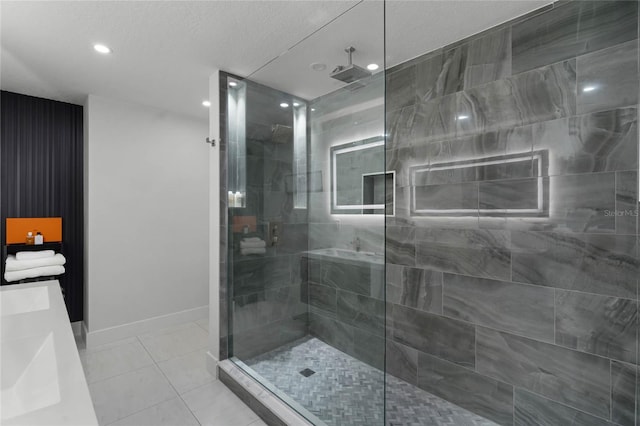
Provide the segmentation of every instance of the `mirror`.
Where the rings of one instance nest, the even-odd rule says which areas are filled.
[[[331,165],[331,182],[332,214],[384,214],[393,215],[395,195],[394,185],[395,173],[381,170],[381,166],[384,162],[384,137],[376,137],[331,147],[330,153]]]

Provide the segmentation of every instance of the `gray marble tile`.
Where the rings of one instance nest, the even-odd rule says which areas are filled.
[[[511,27],[506,27],[493,31],[482,37],[473,39],[469,42],[468,53],[464,75],[464,88],[467,89],[487,83],[505,78],[511,76]]]
[[[478,198],[479,208],[485,212],[481,211],[479,215],[493,215],[500,214],[495,210],[514,210],[513,212],[507,213],[499,213],[508,216],[524,215],[533,216],[537,215],[542,216],[548,215],[548,202],[540,204],[538,197],[540,194],[539,184],[549,183],[547,179],[541,178],[529,178],[527,179],[515,179],[484,182],[479,182],[478,193]],[[538,213],[520,213],[516,210],[542,210]],[[548,194],[548,189],[542,194]]]
[[[443,302],[445,315],[477,324],[497,329],[513,332],[527,337],[550,342],[554,341],[554,290],[546,288],[451,274],[444,274],[444,295]]]
[[[510,280],[510,237],[508,232],[499,230],[449,229],[427,228],[419,228],[416,234],[416,265],[422,267],[447,272],[504,280]]]
[[[513,72],[517,73],[549,64],[608,47],[637,38],[638,4],[633,1],[579,1],[577,2],[567,2],[546,12],[514,25],[512,31],[512,61]]]
[[[291,273],[290,260],[289,256],[278,256],[274,257],[257,257],[245,260],[235,260],[233,263],[233,297],[245,295],[265,290],[265,289],[290,285],[291,281]]]
[[[413,187],[414,197],[412,201],[412,213],[416,215],[439,216],[437,215],[450,216],[452,210],[466,212],[459,215],[474,216],[477,214],[478,204],[478,182],[466,182],[468,183],[418,186]]]
[[[407,146],[455,137],[456,133],[457,101],[457,95],[456,93],[442,97],[434,99],[416,104],[413,114],[409,117],[413,118],[403,123],[410,123],[409,138],[398,144],[394,143],[388,148],[393,148]]]
[[[419,350],[461,365],[473,367],[475,363],[475,341],[474,326],[457,320],[446,318],[436,315],[397,305],[393,305],[392,312],[392,332],[393,340]]]
[[[322,267],[323,275],[320,283],[332,287],[368,296],[371,290],[371,286],[370,282],[371,272],[370,268],[365,266],[355,265],[340,262],[322,261]]]
[[[430,142],[426,147],[425,161],[416,161],[412,164],[427,164],[436,165],[440,163],[457,162],[467,160],[482,159],[488,157],[494,157],[518,154],[524,157],[526,153],[531,153],[534,138],[532,126],[523,126],[490,132],[448,140]],[[414,158],[420,159],[420,156],[415,156],[419,152],[415,147],[410,156],[400,157],[406,164]],[[523,177],[518,175],[503,174],[496,177],[500,178]]]
[[[513,281],[620,297],[635,298],[636,292],[636,281],[639,271],[639,264],[637,256],[637,239],[632,236],[625,236],[553,233],[539,232],[513,232],[511,238],[514,249],[512,255]]]
[[[541,68],[511,77],[507,79],[497,81],[459,93],[456,103],[456,136],[461,136],[514,127],[574,115],[576,109],[575,92],[576,84],[575,59]]]
[[[398,276],[391,276],[387,281],[387,286],[391,287],[387,292],[387,302],[414,308],[427,312],[442,314],[442,272],[426,269],[407,267],[400,267]],[[387,268],[387,276],[395,272],[395,268]]]
[[[636,408],[635,413],[636,423],[637,425],[639,418],[640,420],[640,367],[637,368],[636,381],[636,399],[635,397]]]
[[[386,372],[407,382],[414,385],[417,385],[418,351],[415,349],[387,339],[386,346]]]
[[[388,303],[394,303],[399,304],[402,297],[403,289],[402,291],[403,279],[403,266],[389,263],[386,263],[385,268],[385,285],[384,294]]]
[[[338,291],[337,300],[337,316],[338,320],[358,328],[380,336],[384,336],[385,316],[385,305],[382,301],[361,295],[343,291]]]
[[[588,114],[536,124],[533,131],[534,150],[549,150],[549,165],[548,170],[543,170],[543,175],[550,176],[568,174],[625,170],[632,170],[638,167],[638,141],[637,108],[631,107]]]
[[[556,333],[555,342],[560,345],[574,349],[628,362],[636,363],[636,332],[638,316],[636,300],[616,298],[569,291],[556,290]]]
[[[584,233],[615,233],[615,217],[605,213],[615,210],[615,173],[607,173],[554,176],[549,178],[550,189],[552,193],[550,203],[550,225],[558,231]]]
[[[372,334],[359,329],[354,331],[354,340],[353,351],[350,355],[359,360],[375,368],[380,371],[384,371],[385,361],[385,337],[376,334]]]
[[[416,241],[420,241],[455,247],[463,247],[481,249],[481,248],[492,247],[503,249],[511,249],[511,236],[508,231],[498,230],[462,229],[429,227],[431,228],[419,228],[416,232]]]
[[[344,323],[312,312],[309,316],[309,334],[346,353],[353,353],[354,337],[354,328]]]
[[[308,250],[308,225],[305,223],[290,224],[292,223],[282,225],[281,232],[278,243],[275,247],[277,255],[298,254],[304,251]],[[281,217],[285,218],[289,216],[283,214]],[[265,194],[266,198],[269,194]]]
[[[616,172],[616,200],[615,221],[617,234],[638,234],[638,221],[640,205],[638,198],[638,173],[635,171]]]
[[[318,285],[311,283],[309,285],[309,305],[320,310],[324,311],[324,315],[335,317],[336,313],[337,300],[336,289],[322,285]]]
[[[502,179],[530,178],[538,175],[537,169],[534,174],[534,163],[531,152],[526,152],[519,154],[508,155],[485,156],[475,159],[442,163],[435,163],[425,166],[410,167],[411,184],[416,186],[444,184],[450,184],[492,181]],[[448,145],[439,145],[440,148]],[[536,162],[540,160],[536,156]]]
[[[515,410],[514,423],[517,426],[555,426],[559,425],[574,426],[613,426],[613,424],[608,422],[603,419],[587,414],[530,392],[516,388],[514,395]]]
[[[232,339],[232,352],[229,356],[235,356],[242,360],[258,355],[300,338],[307,334],[307,316],[305,314],[298,317],[271,323],[233,334]]]
[[[386,226],[386,233],[385,248],[386,258],[386,262],[396,264],[410,266],[415,266],[416,247],[415,244],[415,227]]]
[[[636,396],[636,374],[637,366],[615,361],[611,361],[611,385],[612,415],[611,420],[615,423],[624,426],[635,426]]]
[[[300,301],[300,286],[297,285],[278,288],[255,293],[244,296],[234,298],[233,311],[233,324],[234,332],[239,332],[289,318],[293,318],[307,310],[307,306]]]
[[[476,371],[514,385],[537,393],[597,416],[608,417],[610,413],[609,375],[609,360],[593,355],[571,350],[550,344],[484,328],[478,326],[476,334],[477,339],[476,352]]]
[[[508,250],[494,247],[478,248],[472,248],[458,247],[434,243],[426,241],[417,241],[416,246],[416,264],[420,267],[454,273],[505,280],[509,280],[511,275],[510,266],[510,254]]]
[[[634,105],[638,103],[639,82],[638,65],[638,39],[582,56],[577,58],[578,73],[577,112],[580,114]]]
[[[408,147],[412,145],[412,132],[417,123],[418,118],[416,114],[417,106],[413,105],[400,109],[398,109],[387,112],[385,121],[388,134],[386,141],[386,149],[398,149]]]
[[[415,65],[393,72],[389,73],[385,76],[386,80],[386,86],[385,90],[386,100],[385,98],[387,111],[392,111],[413,105],[417,102],[416,81],[416,67]]]
[[[416,73],[416,96],[418,102],[426,102],[432,99],[443,96],[443,92],[441,88],[441,75],[443,68],[443,57],[442,53],[435,53],[433,54],[428,54],[415,63]]]
[[[513,417],[513,386],[479,374],[473,371],[423,353],[418,354],[418,387],[445,399],[495,422],[506,425],[511,424]]]
[[[464,88],[466,65],[469,47],[466,43],[444,51],[443,58],[442,70],[437,82],[437,92],[443,95],[449,95],[460,91]]]

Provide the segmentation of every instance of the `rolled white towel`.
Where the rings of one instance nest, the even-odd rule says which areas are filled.
[[[262,248],[266,247],[266,243],[264,240],[254,241],[248,241],[242,240],[240,243],[240,247],[243,248]]]
[[[5,271],[16,271],[41,267],[47,266],[62,265],[66,264],[66,259],[63,255],[58,253],[51,257],[40,258],[27,260],[19,260],[13,255],[8,255],[6,261]]]
[[[242,255],[259,254],[265,254],[266,252],[266,248],[262,247],[264,248],[245,248],[241,249],[241,253]]]
[[[243,238],[242,241],[249,242],[259,242],[264,240],[258,237],[246,237],[248,238]]]
[[[4,275],[6,281],[11,282],[20,280],[28,278],[34,278],[44,276],[55,276],[63,274],[65,270],[64,266],[60,265],[55,265],[51,266],[48,266],[17,271],[6,271]]]
[[[56,253],[52,250],[43,250],[39,251],[24,251],[16,253],[16,260],[27,260],[45,258],[49,257],[53,257]]]

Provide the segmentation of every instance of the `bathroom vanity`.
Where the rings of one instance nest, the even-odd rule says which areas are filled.
[[[98,424],[58,281],[52,280],[32,283],[2,286],[0,292],[1,400],[0,423],[4,425],[94,425]]]

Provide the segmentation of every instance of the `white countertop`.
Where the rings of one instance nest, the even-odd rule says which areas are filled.
[[[78,425],[89,426],[98,424],[58,281],[54,280],[24,284],[0,286],[0,375],[1,379],[0,398],[0,425]]]

